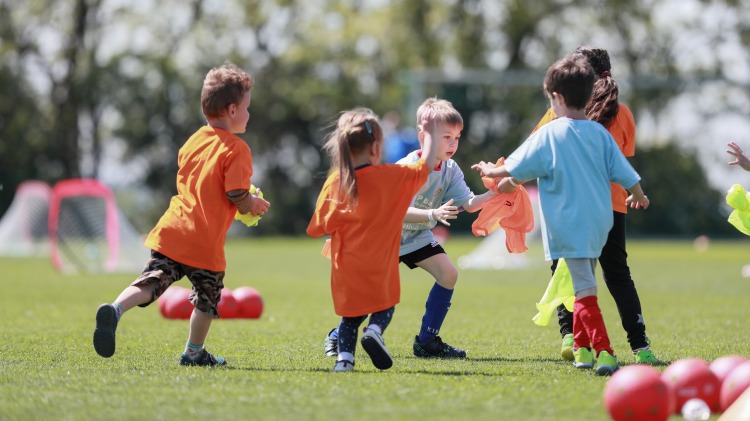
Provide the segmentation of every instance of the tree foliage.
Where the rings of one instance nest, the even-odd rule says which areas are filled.
[[[606,46],[613,58],[615,76],[621,83],[621,99],[635,111],[637,121],[659,121],[676,98],[704,93],[704,85],[690,84],[693,78],[720,75],[725,66],[717,51],[704,52],[701,68],[685,64],[684,53],[675,49],[687,28],[716,44],[732,41],[694,15],[686,15],[678,25],[666,25],[657,0],[630,2],[619,0],[511,0],[504,2],[476,0],[357,0],[225,0],[218,2],[173,0],[121,2],[110,0],[0,0],[0,81],[4,90],[0,103],[0,209],[8,208],[15,185],[31,177],[53,183],[67,177],[95,177],[111,180],[122,190],[146,186],[151,196],[138,206],[139,228],[147,230],[163,210],[174,191],[177,149],[203,122],[199,105],[200,84],[207,70],[229,59],[249,71],[255,78],[248,131],[243,137],[254,151],[254,183],[262,188],[273,206],[256,233],[303,233],[329,163],[319,150],[327,129],[340,110],[365,105],[381,115],[395,109],[407,124],[414,124],[415,107],[426,97],[436,95],[451,100],[466,119],[458,162],[465,168],[474,161],[507,155],[524,139],[546,108],[540,85],[548,64],[584,43]],[[670,226],[648,222],[656,210],[635,218],[631,226],[648,233],[683,234],[697,229],[691,222]],[[716,230],[718,206],[688,208],[706,221],[706,230]],[[670,144],[680,135],[639,133],[639,145]],[[738,19],[730,25],[741,45],[749,45],[747,20]],[[649,188],[656,207],[664,185],[661,178]],[[740,2],[724,1],[721,9],[746,14]],[[675,146],[676,162],[690,161],[691,156]],[[467,173],[469,185],[480,191],[479,178]],[[692,1],[698,8],[709,8],[716,2]],[[706,107],[701,112],[708,118],[720,111]],[[748,82],[734,79],[724,86],[736,87]],[[648,172],[652,161],[644,161],[638,171]],[[659,146],[638,153],[657,154]]]

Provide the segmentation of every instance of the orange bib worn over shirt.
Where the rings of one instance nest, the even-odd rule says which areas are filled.
[[[178,155],[177,194],[171,198],[169,207],[146,239],[145,245],[182,264],[213,271],[224,271],[226,267],[224,248],[227,232],[234,219],[237,208],[226,195],[230,190],[249,190],[252,173],[252,159],[250,147],[239,137],[222,129],[205,126],[194,133],[180,149]]]
[[[635,125],[634,118],[630,109],[623,104],[619,104],[619,108],[616,116],[610,123],[607,129],[613,137],[619,148],[625,157],[632,157],[635,153]],[[611,183],[611,194],[613,210],[620,213],[627,213],[628,208],[626,201],[629,194],[622,186],[616,183]],[[550,107],[531,133],[532,134],[544,125],[555,119],[557,117]]]
[[[354,211],[348,210],[347,200],[338,197],[338,172],[333,172],[326,181],[318,198],[315,211],[307,228],[307,234],[313,238],[331,234],[330,252],[331,256],[331,287],[335,312],[341,317],[356,317],[384,310],[394,306],[400,302],[399,249],[403,220],[414,196],[427,180],[430,170],[423,159],[414,164],[404,166],[391,164],[367,166],[356,170],[358,194],[358,203]]]

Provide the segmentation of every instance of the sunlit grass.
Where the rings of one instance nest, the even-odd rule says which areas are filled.
[[[348,420],[352,419],[595,420],[608,419],[600,401],[607,379],[579,371],[560,360],[557,326],[537,327],[530,321],[550,275],[538,244],[531,245],[529,269],[511,271],[461,271],[453,303],[440,336],[468,350],[466,361],[420,360],[411,355],[411,343],[419,327],[431,279],[425,271],[402,268],[402,300],[384,337],[395,359],[393,369],[379,373],[359,347],[355,374],[331,374],[333,359],[322,355],[323,336],[339,321],[332,308],[329,287],[329,261],[320,256],[321,240],[279,238],[232,240],[227,246],[228,268],[225,283],[232,289],[246,284],[260,290],[266,306],[260,320],[219,320],[213,324],[206,347],[229,360],[229,367],[217,369],[185,368],[176,364],[187,337],[188,322],[162,319],[155,306],[126,313],[117,331],[117,352],[110,360],[97,356],[90,342],[97,305],[111,301],[138,274],[62,276],[56,273],[47,260],[0,259],[2,285],[0,329],[0,419],[182,419],[189,418],[244,419]],[[669,361],[692,356],[710,360],[729,353],[750,356],[750,342],[746,324],[750,317],[750,280],[741,277],[741,267],[750,261],[750,241],[714,242],[705,253],[696,252],[690,242],[629,240],[630,264],[640,293],[649,335],[658,358]],[[600,280],[600,302],[614,348],[623,363],[632,361],[613,301]],[[480,239],[454,237],[444,246],[454,260],[476,246]]]

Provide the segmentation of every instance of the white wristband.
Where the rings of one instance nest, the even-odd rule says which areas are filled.
[[[428,220],[431,222],[435,220],[434,217],[434,213],[433,215],[434,209],[430,209],[427,216],[428,216]]]
[[[513,177],[508,177],[509,181],[509,183],[514,187],[516,187],[520,184],[518,184],[513,181]]]

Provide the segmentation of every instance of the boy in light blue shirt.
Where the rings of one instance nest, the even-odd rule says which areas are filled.
[[[505,160],[505,165],[498,167],[483,161],[471,167],[486,177],[504,177],[499,184],[500,192],[511,192],[522,180],[537,179],[541,212],[541,225],[546,260],[565,258],[572,277],[576,296],[573,325],[574,335],[574,365],[578,368],[593,368],[596,358],[596,372],[600,375],[611,375],[618,367],[597,300],[595,266],[613,223],[613,217],[610,193],[610,181],[620,184],[632,193],[626,202],[633,208],[648,208],[649,202],[639,183],[640,177],[626,160],[609,132],[600,124],[587,119],[584,110],[592,91],[595,76],[592,68],[583,57],[567,57],[558,61],[549,68],[544,81],[545,94],[558,118],[539,129]]]

